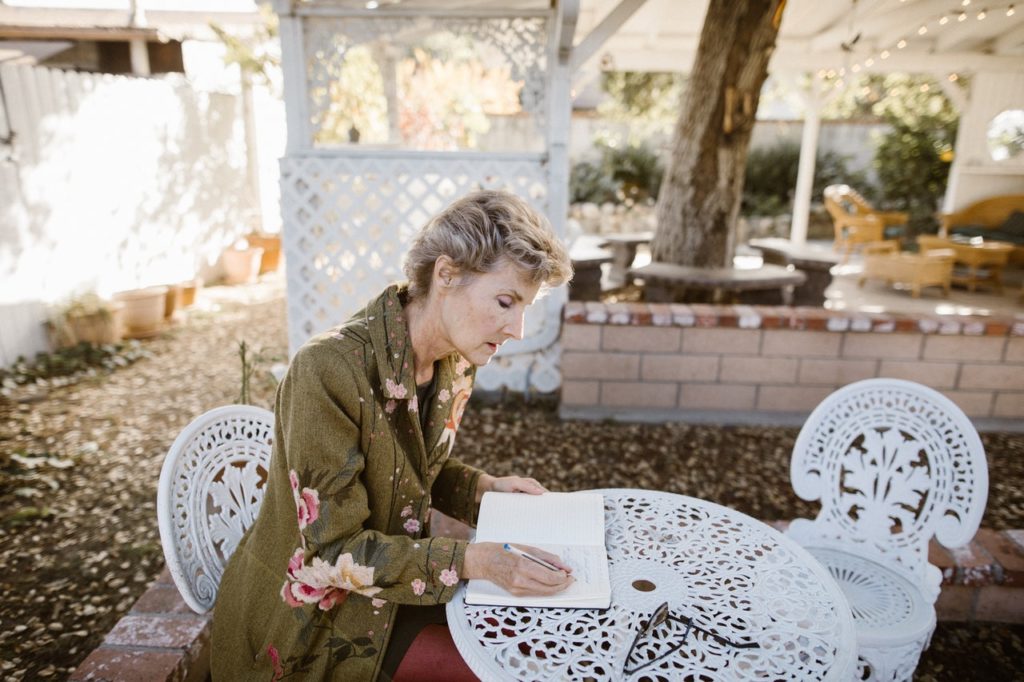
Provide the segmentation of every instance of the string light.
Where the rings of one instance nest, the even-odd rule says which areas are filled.
[[[929,84],[925,83],[920,86],[920,92],[924,93],[928,92],[930,88]]]
[[[894,50],[903,50],[908,47],[909,39],[916,37],[905,35],[892,44],[873,55],[869,55],[861,61],[847,67],[841,68],[837,71],[831,69],[818,71],[819,75],[832,81],[835,88],[843,85],[843,77],[847,75],[847,68],[852,74],[856,74],[875,65],[876,58],[883,61],[889,58]],[[967,11],[962,8],[968,7],[972,4],[971,0],[960,0],[960,8],[953,10],[948,10],[939,16],[931,18],[921,23],[916,31],[916,36],[925,36],[941,27],[947,26],[952,22],[954,17],[959,24],[968,19]],[[1005,11],[1005,17],[1013,17],[1016,13],[1016,3],[990,8],[995,12]],[[979,22],[988,18],[989,7],[983,7],[972,13]],[[951,82],[959,81],[959,76],[954,73],[949,73],[946,78]],[[920,91],[927,92],[929,87],[923,86]]]

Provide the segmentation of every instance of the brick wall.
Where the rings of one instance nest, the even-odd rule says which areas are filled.
[[[904,378],[936,388],[958,404],[980,430],[1022,430],[1024,421],[1024,313],[1008,318],[973,316],[905,316],[836,312],[815,308],[622,303],[569,302],[564,311],[561,413],[567,417],[800,424],[819,402],[838,387],[868,377]]]

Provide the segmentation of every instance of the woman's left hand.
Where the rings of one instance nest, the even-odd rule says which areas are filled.
[[[547,489],[534,479],[519,476],[495,477],[483,473],[479,479],[476,494],[476,501],[480,502],[484,493],[489,491],[498,492],[517,492],[531,494],[541,494],[547,492]]]

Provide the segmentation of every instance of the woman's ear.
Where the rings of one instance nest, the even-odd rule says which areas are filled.
[[[447,288],[458,282],[459,270],[449,256],[443,254],[435,261],[433,277],[433,284],[439,288]]]

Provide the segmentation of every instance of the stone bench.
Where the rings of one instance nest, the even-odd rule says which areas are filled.
[[[210,667],[210,614],[201,616],[192,612],[180,597],[166,569],[107,636],[103,644],[88,656],[71,676],[70,680],[104,680],[112,682],[126,682],[130,680],[199,682],[208,678]],[[968,546],[951,552],[932,541],[928,560],[943,572],[942,591],[935,606],[940,621],[976,621],[1024,624],[1024,530],[995,531],[981,528]],[[466,538],[469,527],[436,513],[432,523],[434,534]],[[788,522],[768,522],[782,532],[787,528]]]
[[[831,269],[840,262],[840,257],[830,250],[806,245],[796,245],[787,239],[775,238],[751,239],[748,244],[761,252],[765,263],[782,266],[792,266],[806,275],[806,281],[793,290],[793,305],[810,306],[822,306],[826,299],[825,291],[832,281]]]
[[[693,298],[694,291],[699,297],[702,293],[710,303],[734,303],[738,302],[766,304],[791,304],[793,289],[806,281],[806,275],[794,268],[767,264],[758,268],[713,268],[686,266],[668,263],[655,262],[629,271],[630,279],[642,279],[644,283],[644,299],[649,302],[679,302]]]

